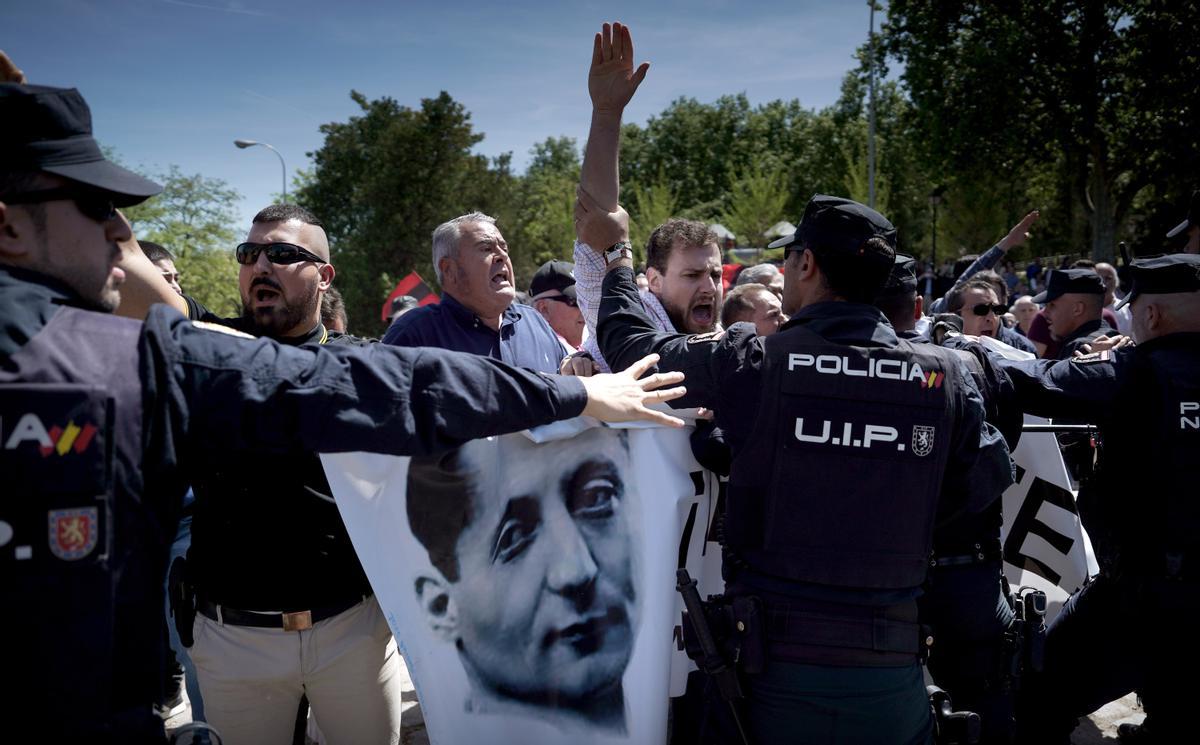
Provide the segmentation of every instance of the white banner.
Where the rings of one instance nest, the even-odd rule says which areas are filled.
[[[1047,621],[1055,617],[1068,596],[1081,586],[1086,578],[1097,573],[1098,568],[1090,542],[1079,519],[1076,500],[1057,440],[1053,433],[1024,433],[1013,456],[1017,469],[1017,481],[1003,495],[1004,526],[1002,532],[1005,560],[1005,573],[1014,590],[1027,585],[1046,592],[1049,605]],[[1026,414],[1025,424],[1046,424],[1047,420]]]
[[[667,690],[682,692],[688,662],[682,654],[675,572],[682,556],[695,577],[707,576],[701,592],[719,592],[719,550],[705,542],[711,528],[717,479],[701,469],[691,456],[687,430],[597,427],[575,420],[526,433],[474,441],[445,457],[410,458],[354,453],[322,456],[327,476],[352,540],[413,676],[432,743],[561,743],[649,743],[666,741]]]
[[[722,592],[721,557],[713,520],[723,508],[725,483],[694,460],[688,439],[691,431],[638,426],[611,428],[574,420],[523,433],[475,441],[446,456],[414,459],[362,453],[321,455],[328,479],[349,533],[413,676],[432,743],[519,743],[570,740],[582,744],[664,742],[668,697],[683,694],[688,672],[696,668],[682,651],[681,600],[675,589],[675,569],[685,565],[705,596]],[[1033,586],[1048,592],[1052,616],[1095,566],[1054,435],[1030,432],[1015,452],[1019,481],[1004,493],[1006,574],[1014,587]]]

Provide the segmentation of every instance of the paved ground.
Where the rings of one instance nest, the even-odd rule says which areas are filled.
[[[1114,745],[1117,741],[1116,728],[1123,722],[1140,722],[1144,715],[1134,696],[1130,695],[1104,707],[1083,722],[1076,730],[1072,739],[1073,745]],[[402,692],[402,745],[429,745],[423,718],[414,688],[405,667],[403,671]],[[168,721],[168,731],[177,728],[191,721],[190,709]],[[310,725],[309,745],[334,745],[313,737],[313,729]]]

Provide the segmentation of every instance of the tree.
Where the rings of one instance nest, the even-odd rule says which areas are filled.
[[[736,235],[740,246],[764,247],[767,242],[763,234],[769,228],[784,218],[784,207],[790,199],[785,187],[786,176],[781,170],[754,170],[737,177],[731,185],[728,197],[728,207],[718,220]]]
[[[240,314],[241,304],[238,286],[238,266],[233,255],[238,236],[236,205],[242,196],[222,180],[197,174],[185,174],[173,164],[166,172],[150,176],[164,185],[164,192],[141,204],[123,209],[138,236],[163,245],[175,255],[183,287],[187,293],[220,315],[229,316]]]
[[[430,235],[438,223],[476,209],[500,217],[503,225],[517,218],[511,206],[513,182],[508,155],[492,160],[470,151],[484,138],[472,126],[469,113],[445,92],[434,98],[422,99],[418,108],[405,107],[390,97],[371,100],[354,90],[350,95],[361,111],[347,121],[324,124],[319,128],[325,139],[320,149],[308,155],[314,160],[311,172],[295,198],[323,220],[330,238],[338,285],[342,288],[352,329],[367,336],[380,332],[379,307],[398,279],[416,269],[430,282],[436,281],[431,262]]]
[[[1002,191],[1007,185],[1022,191],[1045,170],[1055,171],[1074,205],[1063,212],[1084,216],[1092,255],[1098,260],[1113,260],[1117,231],[1124,226],[1143,191],[1154,186],[1167,196],[1185,194],[1200,162],[1200,140],[1195,125],[1200,89],[1200,39],[1188,30],[1200,26],[1200,5],[1149,0],[1011,0],[1001,3],[931,0],[893,0],[884,32],[886,50],[905,65],[904,80],[928,143],[929,161],[960,177],[981,180],[989,175]]]
[[[515,186],[512,208],[513,218],[501,226],[509,245],[519,287],[524,287],[536,268],[548,260],[571,260],[574,232],[573,217],[576,185],[579,181],[580,159],[575,140],[568,137],[551,137],[531,148],[532,159],[525,174]]]

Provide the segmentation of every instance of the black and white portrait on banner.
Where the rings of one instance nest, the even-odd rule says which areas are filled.
[[[408,472],[407,513],[412,534],[427,550],[434,572],[414,578],[415,596],[435,636],[455,648],[472,687],[464,711],[483,713],[523,706],[548,707],[559,717],[577,716],[592,726],[625,733],[625,703],[622,678],[631,657],[638,618],[634,567],[637,485],[631,481],[628,433],[594,429],[568,439],[539,444],[516,436],[473,441],[446,455],[412,459]]]
[[[697,495],[687,431],[651,427],[609,428],[574,420],[523,433],[473,441],[448,454],[414,459],[358,453],[321,456],[348,531],[409,667],[430,737],[435,745],[569,741],[574,745],[665,741],[667,704],[676,657],[672,638],[678,615],[674,571],[680,559],[681,514],[692,512]],[[706,520],[696,520],[695,535],[704,537]]]

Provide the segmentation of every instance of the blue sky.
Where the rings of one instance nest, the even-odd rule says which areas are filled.
[[[305,154],[320,147],[319,124],[345,120],[357,110],[347,94],[354,88],[373,98],[388,95],[410,107],[444,89],[470,111],[475,128],[487,136],[476,150],[491,156],[511,150],[517,170],[524,170],[531,145],[551,135],[585,139],[590,107],[585,84],[592,35],[604,20],[621,20],[632,28],[638,59],[651,61],[650,73],[626,114],[627,121],[643,122],[682,95],[709,102],[724,94],[745,92],[753,103],[792,97],[815,109],[834,103],[856,47],[866,40],[869,10],[866,2],[793,1],[599,2],[336,2],[257,0],[4,0],[0,5],[0,43],[33,83],[78,87],[92,107],[96,136],[129,164],[156,171],[171,165],[225,180],[243,194],[240,212],[244,223],[280,189],[279,161],[262,147],[238,151],[231,142],[239,137],[271,143],[282,152],[290,173],[309,164]]]

